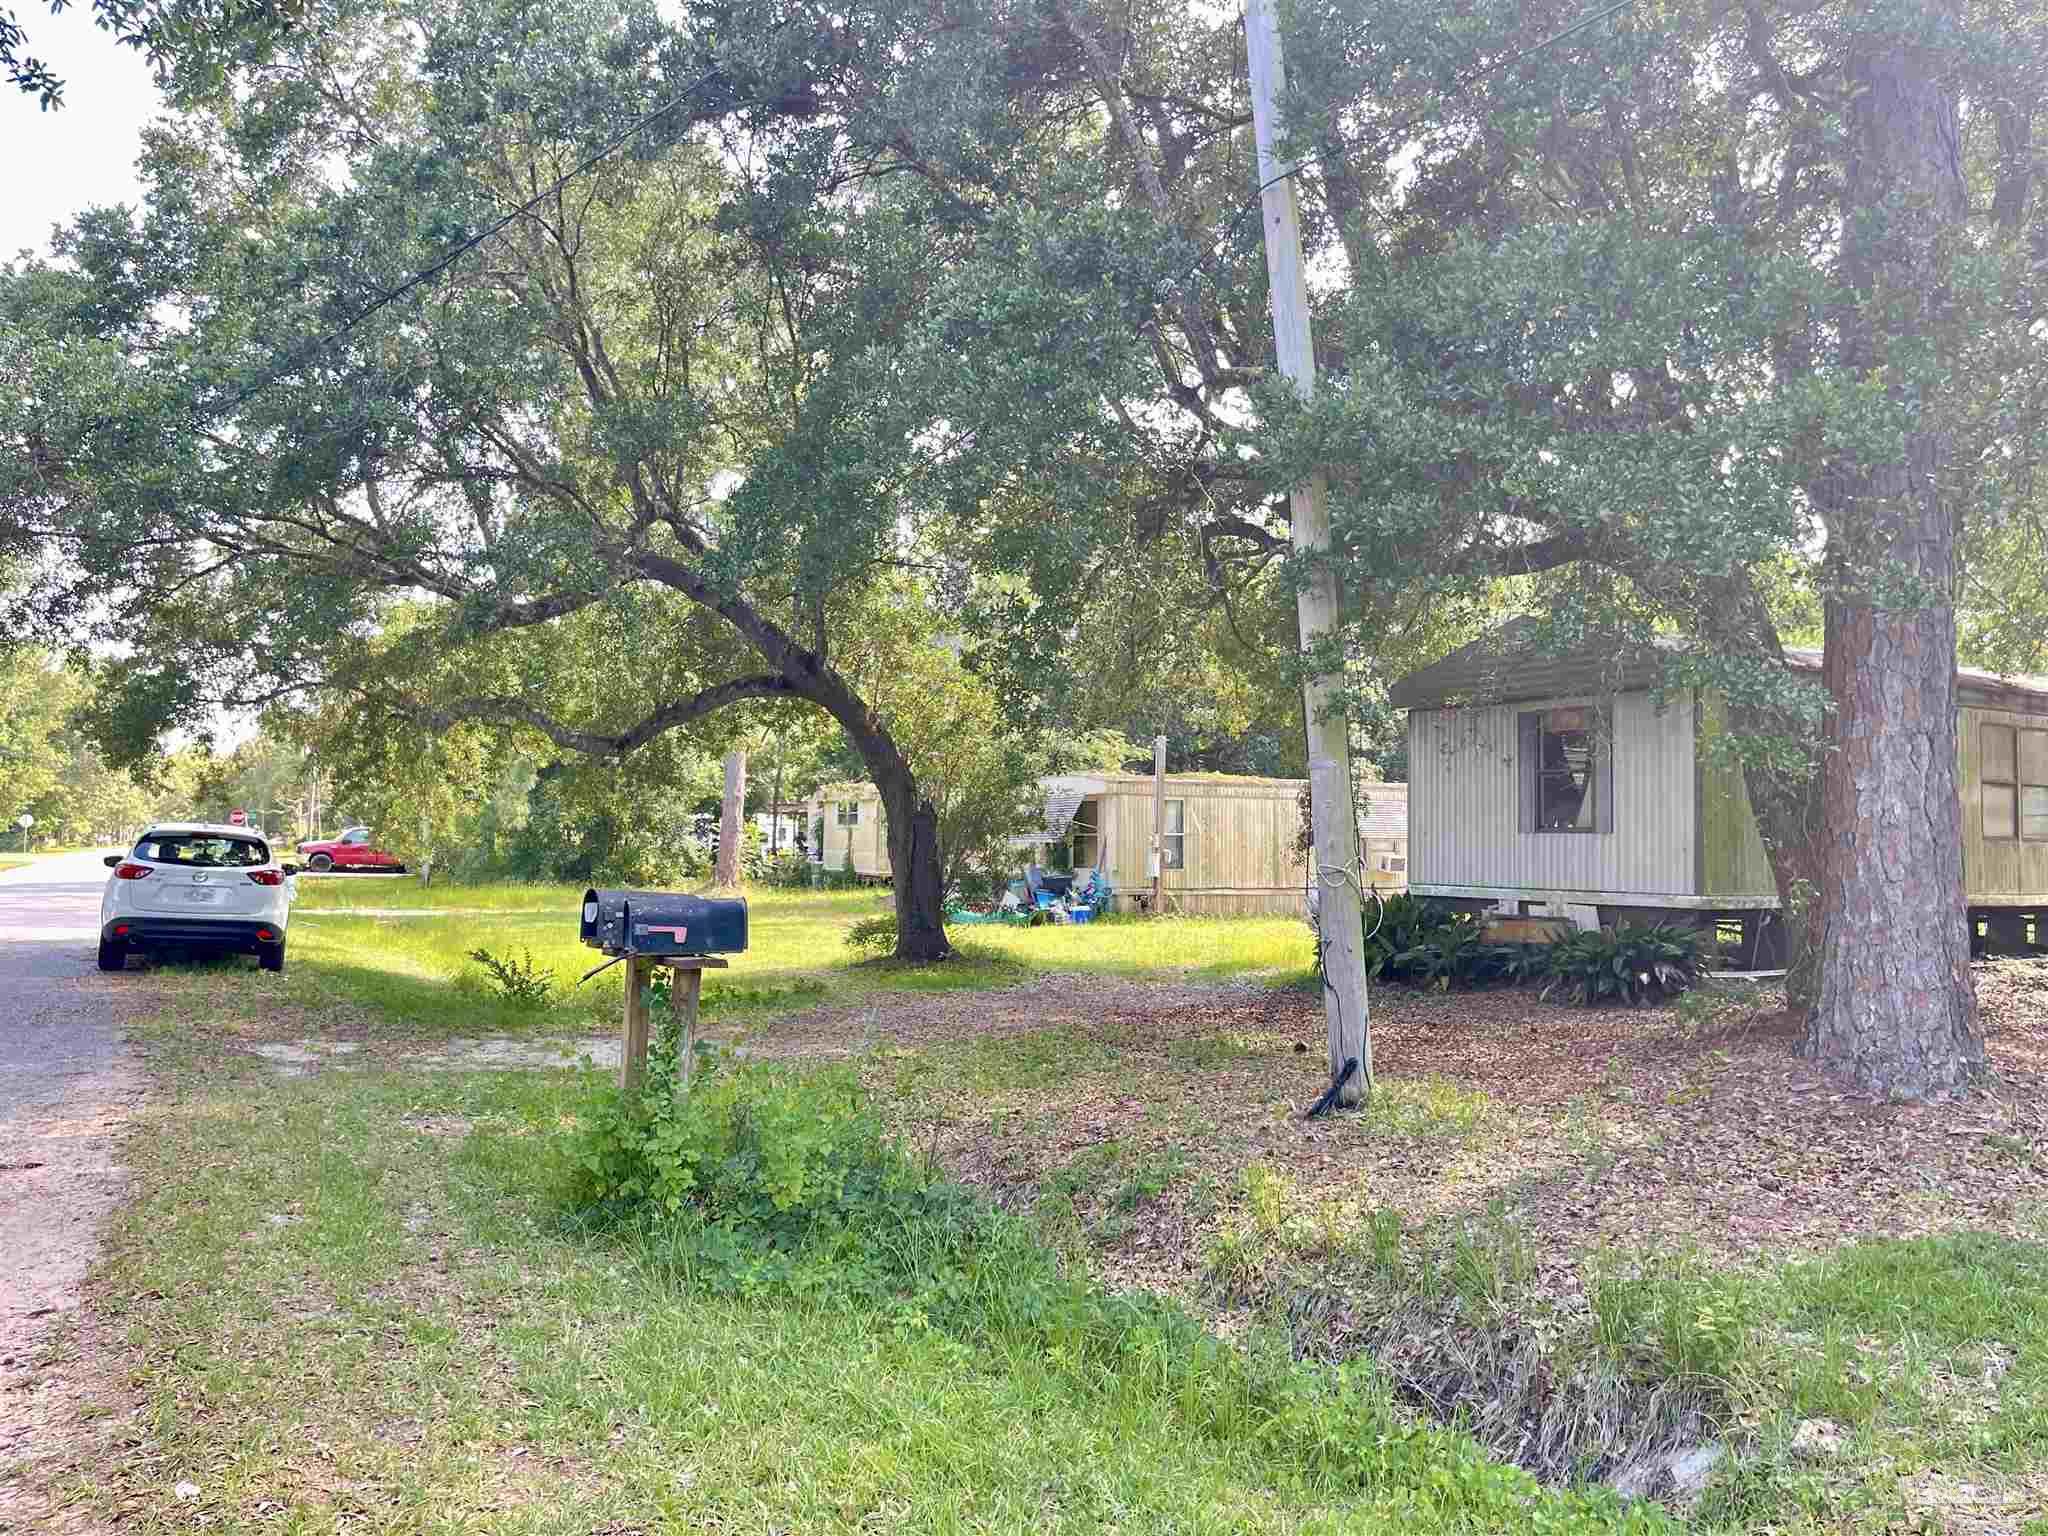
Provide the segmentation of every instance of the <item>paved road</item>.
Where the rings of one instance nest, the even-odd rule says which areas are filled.
[[[119,1056],[119,1040],[105,997],[89,995],[78,986],[80,979],[96,972],[94,956],[99,898],[107,876],[100,853],[60,855],[25,867],[0,872],[0,1123],[62,1100],[79,1077],[91,1075]]]
[[[140,1098],[142,1080],[121,1039],[114,1007],[121,995],[119,978],[100,976],[95,965],[98,900],[106,875],[99,853],[60,856],[0,874],[0,1463],[22,1431],[21,1396],[33,1382],[51,1322],[78,1306],[80,1284],[96,1253],[98,1225],[120,1196],[125,1175],[115,1162],[119,1133]]]

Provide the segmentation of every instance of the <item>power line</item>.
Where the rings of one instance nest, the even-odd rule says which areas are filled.
[[[338,327],[314,341],[227,401],[204,415],[203,421],[237,409],[279,380],[319,355],[375,314],[444,272],[466,254],[560,192],[570,182],[594,168],[658,120],[682,106],[720,75],[716,69],[706,73],[674,98],[631,123],[548,186],[462,242],[432,264],[381,295]]]

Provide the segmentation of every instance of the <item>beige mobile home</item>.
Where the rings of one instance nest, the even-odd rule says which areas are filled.
[[[810,801],[811,835],[809,842],[814,860],[829,870],[847,870],[870,879],[888,878],[890,871],[883,806],[877,788],[869,782],[845,782],[822,786]]]
[[[1572,917],[1584,924],[1629,918],[1742,923],[1745,952],[1775,965],[1775,887],[1739,769],[1711,749],[1721,714],[1714,698],[1680,690],[1655,697],[1664,657],[1656,650],[1622,655],[1611,649],[1543,656],[1516,645],[1525,626],[1511,626],[1401,680],[1389,695],[1407,713],[1409,750],[1409,890],[1471,907]],[[1958,669],[1966,895],[1976,921],[2000,938],[2014,938],[2048,908],[2048,679],[2005,680],[1969,669]],[[1787,665],[1816,669],[1818,653],[1787,652]]]
[[[1306,866],[1296,850],[1303,780],[1184,773],[1165,777],[1163,792],[1162,884],[1166,908],[1193,914],[1300,913],[1306,911]],[[1150,897],[1155,780],[1144,774],[1094,773],[1046,778],[1046,826],[1037,841],[1066,846],[1076,870],[1098,868],[1115,889],[1119,908],[1129,911]],[[812,800],[813,842],[825,866],[880,880],[891,874],[880,797],[872,784],[825,785]],[[1361,820],[1364,860],[1377,885],[1398,889],[1406,874],[1405,786],[1364,785],[1370,803]],[[1020,848],[1019,866],[1030,853]]]
[[[1198,774],[1164,777],[1160,880],[1166,909],[1196,914],[1303,913],[1306,909],[1306,865],[1297,850],[1301,780]],[[1048,778],[1049,830],[1057,835],[1059,806],[1072,803],[1071,852],[1075,869],[1099,868],[1118,893],[1118,907],[1128,910],[1150,896],[1155,783],[1151,775],[1106,773]]]

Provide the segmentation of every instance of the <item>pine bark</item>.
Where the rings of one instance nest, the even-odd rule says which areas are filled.
[[[1810,488],[1829,531],[1825,675],[1833,705],[1824,766],[1821,985],[1805,1043],[1810,1055],[1865,1090],[1886,1098],[1937,1098],[1963,1089],[1983,1066],[1964,897],[1955,690],[1955,508],[1944,484],[1952,445],[1941,424],[1940,380],[1914,350],[1936,351],[1946,304],[1942,265],[1945,245],[1960,234],[1967,207],[1960,163],[1957,102],[1944,85],[1940,57],[1919,37],[1871,34],[1851,42],[1843,195],[1843,273],[1849,297],[1838,318],[1845,375],[1885,378],[1891,401],[1911,424],[1890,463],[1846,453]]]
[[[737,888],[740,883],[740,862],[744,832],[743,809],[746,791],[746,771],[747,753],[735,750],[725,756],[719,844],[715,872],[715,883],[722,888]]]

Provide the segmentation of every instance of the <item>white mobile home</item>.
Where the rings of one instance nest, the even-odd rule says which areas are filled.
[[[1536,655],[1520,640],[1526,626],[1511,626],[1399,681],[1389,698],[1407,712],[1409,752],[1409,890],[1469,906],[1611,924],[1621,918],[1740,922],[1749,954],[1771,953],[1775,888],[1739,766],[1711,748],[1722,714],[1715,697],[1678,689],[1658,700],[1663,655],[1590,649],[1564,655]],[[1969,669],[1957,670],[1967,898],[1978,920],[2009,932],[2048,910],[2048,679],[2005,680]],[[1787,666],[1816,668],[1818,653],[1787,652]]]

